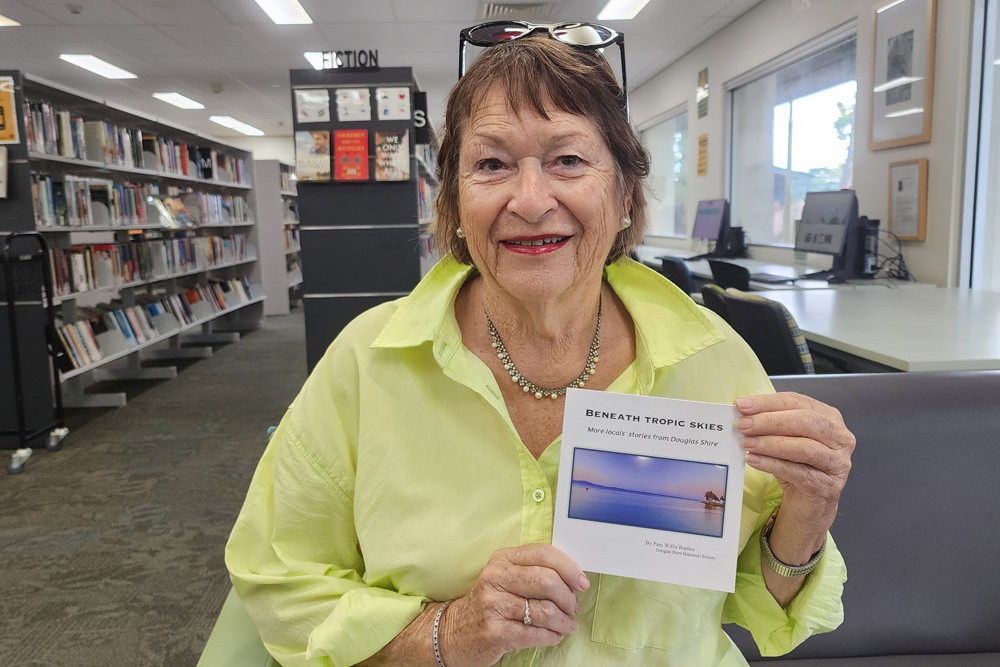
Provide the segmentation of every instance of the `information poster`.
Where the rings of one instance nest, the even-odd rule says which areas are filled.
[[[410,172],[409,131],[405,129],[396,131],[379,131],[375,133],[375,169],[377,181],[409,181]]]
[[[296,119],[298,123],[309,123],[328,122],[330,118],[329,89],[296,89],[295,93],[296,111]]]
[[[378,105],[378,120],[410,120],[411,114],[410,88],[406,87],[375,88]]]
[[[739,543],[745,457],[735,425],[738,414],[735,406],[575,389],[567,390],[552,542],[588,571],[729,592],[734,592]]]
[[[697,171],[697,176],[703,176],[707,175],[708,165],[708,134],[703,134],[698,136],[698,148]]]
[[[1,76],[0,81],[0,144],[19,144],[18,117],[15,107],[15,90],[13,76]]]
[[[341,181],[369,180],[368,130],[334,130],[334,180]]]
[[[348,89],[335,89],[337,118],[339,122],[371,121],[371,109],[370,94],[368,88],[352,88]]]
[[[699,118],[703,118],[708,115],[709,103],[708,67],[698,72],[698,84],[696,90],[696,99]]]

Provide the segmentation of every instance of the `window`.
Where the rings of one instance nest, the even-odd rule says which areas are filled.
[[[647,181],[649,188],[647,207],[647,236],[686,236],[687,158],[686,160],[688,132],[687,111],[670,117],[640,132],[641,141],[650,154],[651,161],[650,175]]]
[[[973,50],[974,60],[970,72],[973,83],[980,81],[980,89],[972,93],[969,108],[969,143],[967,149],[967,173],[976,175],[968,184],[965,199],[965,219],[962,226],[963,239],[960,284],[974,288],[995,291],[1000,290],[1000,226],[1000,192],[996,186],[1000,165],[1000,23],[997,0],[988,0],[984,3],[977,3]]]
[[[755,78],[732,89],[731,217],[733,226],[742,226],[751,244],[793,246],[795,237],[795,225],[801,214],[806,192],[836,190],[853,186],[854,120],[856,96],[856,38],[852,37]]]

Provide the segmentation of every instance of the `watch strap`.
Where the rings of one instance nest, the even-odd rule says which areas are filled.
[[[771,571],[780,576],[788,578],[800,577],[809,574],[816,568],[826,549],[826,541],[824,537],[824,544],[807,563],[800,565],[789,565],[779,560],[773,553],[769,544],[769,539],[779,509],[775,509],[770,516],[761,530],[759,539],[762,558],[764,563]]]

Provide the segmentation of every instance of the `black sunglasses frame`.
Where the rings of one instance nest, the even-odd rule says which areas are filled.
[[[534,34],[545,33],[551,38],[573,47],[589,50],[601,49],[616,43],[619,48],[621,63],[621,87],[624,100],[624,109],[627,120],[629,116],[629,103],[627,83],[624,34],[608,27],[597,24],[574,22],[568,22],[552,24],[536,24],[524,21],[510,20],[498,20],[479,24],[460,30],[459,59],[459,79],[465,74],[465,48],[467,43],[472,45],[487,48],[503,42],[472,39],[472,33],[483,28],[505,25],[522,27],[526,31],[516,35],[505,41],[513,41]],[[596,44],[576,44],[558,38],[555,33],[559,28],[577,27],[581,26],[599,28],[610,33],[609,38]]]

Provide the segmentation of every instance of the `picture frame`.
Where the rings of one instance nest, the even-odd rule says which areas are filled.
[[[887,0],[874,9],[874,33],[872,57],[872,85],[870,102],[869,144],[871,151],[930,142],[931,134],[936,16],[936,0]]]
[[[899,240],[925,241],[926,239],[928,158],[921,158],[894,162],[889,164],[889,205],[888,228]]]

